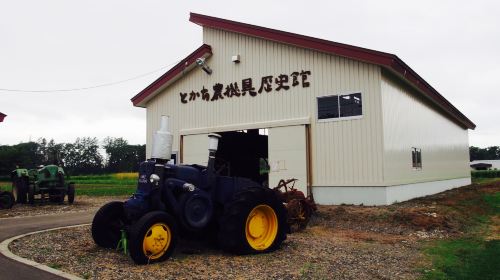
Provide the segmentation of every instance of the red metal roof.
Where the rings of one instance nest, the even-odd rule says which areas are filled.
[[[378,65],[401,78],[417,89],[426,97],[436,104],[452,118],[464,127],[473,129],[477,126],[471,121],[414,71],[405,63],[395,55],[388,53],[353,46],[325,40],[292,33],[223,19],[194,13],[190,13],[190,21],[199,25],[265,39],[309,49],[315,50],[362,61]],[[182,70],[184,61],[191,61],[192,64],[198,56],[193,53],[133,98],[132,99],[135,106],[140,105],[145,106],[139,103],[169,80],[169,72]],[[195,52],[199,51],[202,47]]]
[[[8,115],[6,115],[0,112],[0,122],[3,122],[4,118]]]
[[[137,94],[131,100],[134,106],[144,106],[146,101],[151,98],[152,98],[154,93],[159,89],[167,86],[182,76],[182,74],[191,69],[195,62],[197,58],[210,56],[212,53],[211,46],[204,44],[197,49],[186,57],[147,87]]]

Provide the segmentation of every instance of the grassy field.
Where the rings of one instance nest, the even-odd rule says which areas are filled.
[[[133,194],[137,186],[138,173],[116,173],[114,174],[97,175],[79,176],[73,176],[69,179],[76,184],[76,189],[77,195],[102,196],[110,196],[129,195]]]
[[[470,226],[461,238],[441,240],[433,242],[425,248],[425,252],[432,260],[434,269],[425,271],[424,275],[424,279],[500,279],[500,238],[499,234],[500,224],[500,192],[495,192],[490,194],[484,194],[472,200],[465,200],[461,202],[464,210],[474,208],[470,217]],[[476,183],[485,184],[491,184],[500,181],[500,178],[492,179],[481,179],[474,180]]]
[[[136,188],[138,173],[117,173],[113,174],[96,175],[74,176],[70,176],[69,181],[76,183],[76,195],[101,196],[112,196],[129,195],[133,194]],[[11,190],[11,182],[0,182],[0,190]]]
[[[0,181],[0,189],[1,191],[5,191],[6,190],[11,191],[11,183],[9,182]]]

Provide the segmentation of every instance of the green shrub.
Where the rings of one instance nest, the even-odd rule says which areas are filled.
[[[472,178],[500,178],[500,170],[473,170],[475,171],[471,171],[471,174]]]

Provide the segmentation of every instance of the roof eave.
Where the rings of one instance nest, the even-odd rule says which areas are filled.
[[[413,70],[400,59],[396,56],[391,66],[389,67],[382,65],[385,69],[396,75],[400,79],[404,81],[415,89],[425,97],[431,101],[444,111],[458,123],[463,127],[473,130],[475,129],[476,125],[464,115],[452,104]]]
[[[157,79],[147,87],[130,99],[135,107],[146,107],[147,102],[150,100],[160,92],[179,79],[195,67],[196,59],[201,57],[206,58],[210,57],[212,55],[212,51],[211,46],[204,44],[194,51]]]

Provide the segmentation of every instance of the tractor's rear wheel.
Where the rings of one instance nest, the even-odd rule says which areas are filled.
[[[70,183],[68,186],[67,196],[68,200],[69,205],[70,204],[73,204],[75,197],[75,187],[73,183]]]
[[[219,245],[225,250],[233,253],[240,254],[259,253],[272,251],[278,248],[285,239],[288,231],[286,210],[283,204],[272,190],[264,188],[251,187],[243,190],[235,194],[232,201],[225,206],[224,211],[219,223],[220,230],[218,235]]]
[[[11,209],[15,202],[13,194],[10,192],[6,192],[8,191],[2,192],[0,190],[0,209]]]
[[[23,178],[16,178],[13,182],[13,194],[15,198],[17,203],[22,203],[22,204],[26,203],[26,197],[28,189],[28,185],[25,179]]]
[[[34,199],[35,193],[35,186],[32,184],[31,183],[28,187],[28,203],[32,205],[34,204],[34,203],[35,197]]]
[[[96,244],[102,247],[115,249],[117,247],[118,243],[121,238],[121,231],[124,227],[126,222],[123,206],[123,202],[115,201],[106,204],[99,209],[95,215],[92,224],[92,236]]]
[[[164,261],[172,254],[177,244],[178,237],[177,230],[177,226],[174,218],[167,213],[162,211],[154,211],[146,214],[137,221],[130,229],[129,249],[131,258],[138,264],[145,264]]]

